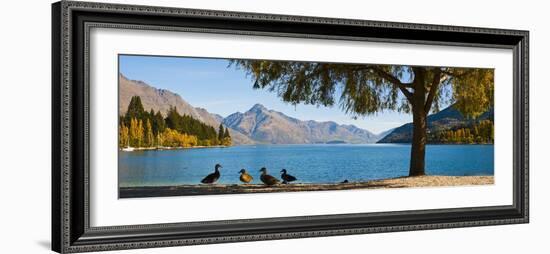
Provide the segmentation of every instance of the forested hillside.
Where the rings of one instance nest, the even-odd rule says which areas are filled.
[[[170,107],[165,119],[160,111],[155,112],[153,109],[146,111],[142,105],[140,96],[133,96],[131,99],[125,114],[119,118],[119,147],[180,147],[231,145],[232,143],[231,137],[227,128],[220,124],[218,131],[213,127],[202,122],[188,115],[182,115],[177,111],[176,107]]]
[[[452,105],[443,110],[427,117],[427,139],[428,143],[462,144],[492,144],[494,139],[494,126],[493,122],[494,114],[493,110],[491,109],[476,118],[466,118],[457,110]],[[407,123],[395,129],[390,133],[381,139],[378,143],[411,143],[413,127],[412,123]]]

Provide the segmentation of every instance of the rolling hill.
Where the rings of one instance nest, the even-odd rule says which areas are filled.
[[[493,109],[486,112],[481,115],[476,119],[467,119],[456,109],[452,105],[439,112],[431,115],[427,117],[428,132],[433,132],[451,129],[464,126],[483,120],[494,120],[494,113]],[[412,133],[413,127],[412,123],[408,123],[396,128],[377,142],[378,143],[410,143],[412,139]]]

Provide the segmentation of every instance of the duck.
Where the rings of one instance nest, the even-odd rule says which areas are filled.
[[[265,185],[270,186],[277,184],[280,182],[278,179],[272,176],[267,174],[267,169],[264,167],[263,166],[260,170],[260,172],[262,172],[260,179]]]
[[[239,172],[240,174],[240,178],[239,178],[241,182],[246,183],[250,183],[253,179],[253,177],[251,175],[247,173],[245,169],[241,169]]]
[[[287,174],[287,170],[285,169],[283,169],[279,172],[283,173],[281,174],[281,178],[283,179],[283,184],[286,184],[290,182],[298,180],[297,179],[297,178],[289,174]]]
[[[200,181],[202,182],[200,183],[207,184],[212,184],[216,182],[220,177],[220,175],[219,168],[223,168],[222,167],[220,164],[216,164],[215,167],[215,172],[208,175]]]

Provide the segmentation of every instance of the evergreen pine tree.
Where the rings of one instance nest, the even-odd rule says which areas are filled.
[[[170,107],[166,120],[166,127],[171,128],[171,129],[181,131],[181,124],[182,118],[177,111],[176,107]]]
[[[228,128],[225,128],[224,137],[225,138],[230,138],[230,136]]]
[[[143,119],[145,115],[145,111],[142,104],[141,99],[139,96],[133,96],[128,106],[128,108],[125,117],[125,124],[130,124],[131,119],[134,118],[139,119]]]
[[[222,124],[220,124],[219,127],[218,136],[218,140],[221,141],[223,140],[225,132],[224,133],[224,128]]]
[[[154,115],[152,123],[153,125],[153,132],[154,134],[158,134],[163,132],[165,128],[165,121],[160,111],[157,111],[156,115],[155,113]]]

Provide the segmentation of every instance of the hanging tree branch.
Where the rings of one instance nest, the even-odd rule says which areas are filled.
[[[397,78],[376,66],[369,65],[367,68],[373,71],[382,78],[386,80],[399,88],[401,92],[405,95],[409,102],[412,100],[412,94],[407,88],[412,86],[411,84],[402,82]]]
[[[424,112],[427,114],[430,110],[435,96],[440,84],[442,81],[442,77],[441,76],[442,72],[440,68],[435,68],[432,82],[424,107]]]

